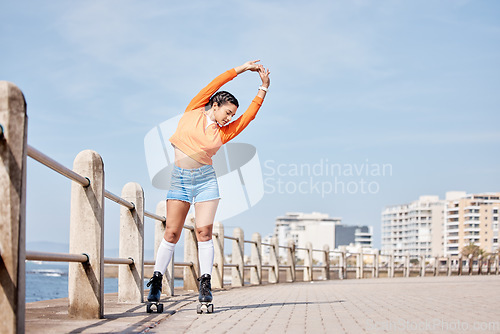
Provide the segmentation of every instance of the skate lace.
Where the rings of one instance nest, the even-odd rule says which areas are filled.
[[[160,281],[155,277],[154,276],[152,277],[151,277],[147,284],[147,287],[151,287],[149,286],[153,285],[157,286],[159,282],[156,281]]]
[[[203,294],[208,294],[210,291],[210,281],[208,280],[201,280],[200,285],[200,289],[202,293]]]

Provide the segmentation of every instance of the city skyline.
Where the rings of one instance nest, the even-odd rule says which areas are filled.
[[[434,194],[442,198],[447,191],[464,190],[468,193],[494,192],[500,188],[499,156],[495,153],[500,142],[498,105],[500,44],[500,4],[482,1],[448,1],[437,3],[360,2],[332,3],[327,1],[255,3],[191,2],[187,4],[139,3],[131,1],[102,3],[53,1],[49,3],[25,2],[7,2],[0,5],[1,30],[0,79],[13,82],[24,92],[28,105],[28,143],[69,168],[80,150],[93,149],[103,156],[106,174],[106,189],[118,195],[125,184],[135,180],[145,189],[147,211],[154,211],[157,203],[165,198],[165,191],[152,186],[148,173],[144,149],[144,138],[152,127],[180,113],[195,94],[215,76],[248,60],[257,59],[272,70],[270,91],[256,118],[234,142],[254,145],[259,156],[266,189],[263,198],[248,210],[222,222],[229,228],[237,226],[266,235],[273,231],[275,218],[287,212],[320,212],[342,217],[345,224],[374,226],[374,248],[380,248],[380,212],[387,206],[410,202],[421,195]],[[27,242],[68,240],[70,181],[28,158],[27,209]],[[239,116],[257,92],[259,78],[252,73],[245,73],[223,88],[235,94],[240,101]],[[105,237],[108,248],[118,248],[119,206],[106,201]],[[351,173],[314,172],[314,165],[351,166]],[[152,243],[153,223],[146,222],[146,243]],[[379,166],[380,173],[366,172],[365,166]],[[293,170],[303,165],[310,173]]]

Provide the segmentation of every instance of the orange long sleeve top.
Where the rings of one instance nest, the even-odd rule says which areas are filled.
[[[237,74],[235,69],[231,69],[218,76],[204,88],[191,100],[179,122],[175,133],[170,137],[169,141],[187,155],[201,163],[211,165],[212,163],[212,156],[219,150],[221,146],[235,137],[244,130],[247,126],[255,117],[263,101],[262,97],[256,96],[244,114],[234,121],[221,128],[215,121],[211,125],[205,110],[205,106],[209,101],[210,97],[221,87],[226,83],[235,78]]]

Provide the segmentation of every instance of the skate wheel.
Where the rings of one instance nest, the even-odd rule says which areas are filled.
[[[202,305],[200,304],[198,305],[197,306],[197,314],[202,314]]]
[[[146,309],[147,313],[152,313],[151,305],[153,304],[147,304],[147,305]]]
[[[157,307],[157,313],[163,313],[163,304],[158,304]]]
[[[209,304],[207,307],[207,313],[213,313],[214,309],[214,305],[213,304]]]

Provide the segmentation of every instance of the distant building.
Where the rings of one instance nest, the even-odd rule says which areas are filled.
[[[296,247],[305,248],[307,242],[311,242],[314,249],[322,249],[324,245],[328,245],[333,250],[335,246],[335,225],[341,223],[341,218],[335,217],[329,217],[329,215],[315,212],[309,214],[303,213],[290,212],[276,219],[274,235],[278,237],[280,246],[287,246],[287,242],[291,239],[295,242]],[[320,253],[314,252],[312,257],[320,262],[322,258]],[[280,247],[279,255],[284,258],[286,257],[286,250]],[[298,258],[303,258],[303,252],[297,252]]]
[[[365,226],[347,225],[339,224],[335,226],[335,247],[352,245],[353,246],[359,246],[365,248],[372,248],[373,228],[372,226]]]
[[[435,256],[439,256],[443,254],[443,228],[445,201],[438,198],[438,196],[420,196],[419,199],[408,204],[403,204],[386,207],[382,212],[382,251],[387,252],[394,251],[395,259],[399,261],[408,252],[411,257],[419,257],[423,255],[427,258]]]
[[[444,255],[457,255],[461,252],[462,248],[472,243],[478,246],[486,252],[495,252],[499,247],[498,239],[499,229],[498,227],[500,203],[500,193],[469,194],[461,193],[460,196],[456,196],[448,199],[445,212],[444,241]]]

